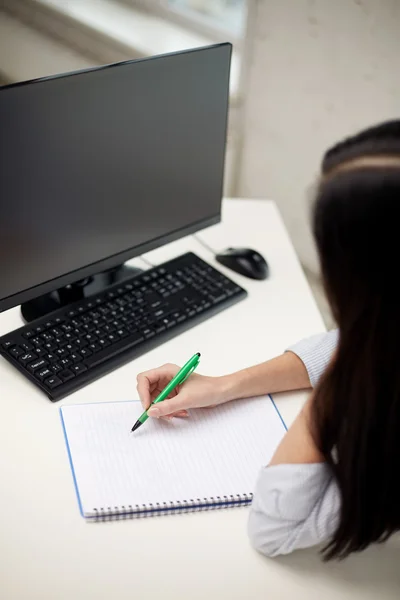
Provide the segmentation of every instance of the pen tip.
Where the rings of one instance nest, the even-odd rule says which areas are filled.
[[[201,356],[200,352],[198,352],[196,353],[199,358]]]
[[[139,421],[137,421],[134,425],[131,430],[131,434],[133,432],[140,427],[142,423]]]

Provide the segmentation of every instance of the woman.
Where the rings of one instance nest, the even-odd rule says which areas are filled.
[[[194,375],[169,399],[148,411],[151,416],[188,416],[187,409],[215,405],[241,398],[288,390],[313,388],[313,392],[276,451],[269,465],[262,469],[257,482],[249,519],[249,534],[254,547],[270,557],[324,542],[324,559],[341,558],[364,549],[372,543],[383,541],[400,528],[400,386],[400,305],[397,291],[400,225],[400,121],[393,121],[369,129],[334,146],[324,155],[313,215],[313,227],[326,292],[339,330],[300,342],[278,357],[261,364],[227,376],[217,378]],[[138,376],[138,392],[145,409],[178,370],[178,366],[166,365]]]

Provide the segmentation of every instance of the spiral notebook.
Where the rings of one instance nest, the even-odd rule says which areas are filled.
[[[233,402],[215,408],[192,411],[190,418],[169,421],[150,419],[134,433],[130,433],[131,427],[142,411],[140,403],[134,401],[69,405],[63,406],[60,410],[67,448],[81,514],[89,521],[98,521],[169,514],[239,506],[250,504],[259,469],[268,463],[286,430],[284,423],[271,397],[270,396]]]

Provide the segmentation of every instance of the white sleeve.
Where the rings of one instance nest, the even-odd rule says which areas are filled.
[[[326,333],[318,334],[300,341],[287,349],[297,355],[303,361],[307,371],[313,388],[317,384],[319,379],[323,373],[337,347],[339,334],[338,329]]]
[[[248,531],[251,542],[255,549],[267,556],[273,557],[282,554],[287,554],[297,549],[313,546],[328,541],[337,528],[340,509],[340,494],[335,480],[326,462],[316,464],[293,464],[275,465],[262,469],[258,479],[249,516]]]

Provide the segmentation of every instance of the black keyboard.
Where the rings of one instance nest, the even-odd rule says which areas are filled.
[[[55,402],[119,366],[168,340],[247,296],[247,292],[191,252],[112,286],[104,291],[56,311],[0,338],[0,354]]]

